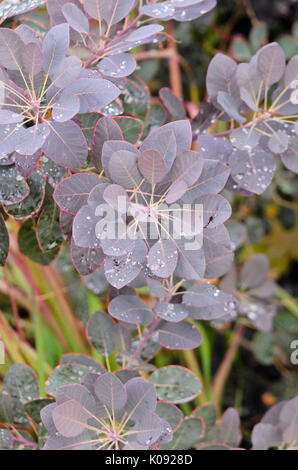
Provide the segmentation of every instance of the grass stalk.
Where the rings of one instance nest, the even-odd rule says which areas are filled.
[[[213,400],[218,409],[220,409],[224,391],[227,380],[229,376],[236,353],[239,347],[245,331],[245,327],[241,326],[237,326],[232,336],[232,338],[228,348],[222,361],[214,377],[212,390],[213,392]]]

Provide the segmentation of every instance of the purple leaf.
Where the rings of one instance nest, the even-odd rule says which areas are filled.
[[[232,144],[240,150],[246,150],[254,148],[257,146],[260,140],[261,134],[254,130],[255,129],[237,128],[231,135],[230,140]]]
[[[92,160],[96,168],[99,169],[101,168],[101,162],[103,147],[106,141],[114,140],[119,141],[123,139],[122,131],[117,123],[111,118],[103,117],[98,120],[96,125],[94,131],[92,142]]]
[[[116,256],[108,257],[105,264],[105,274],[108,281],[111,285],[119,289],[127,285],[137,277],[141,270],[142,264],[145,260],[147,253],[147,248],[143,240],[138,239],[134,241],[128,240],[123,240],[123,243],[119,246],[123,249],[125,245],[127,248],[127,254],[120,256]],[[110,253],[115,248],[117,252],[118,244],[116,240],[109,248]]]
[[[41,155],[41,151],[37,151],[35,154],[31,155],[24,155],[17,153],[16,152],[15,159],[15,163],[17,171],[25,178],[27,178],[31,175],[34,170]]]
[[[61,94],[59,98],[53,105],[52,115],[53,119],[57,122],[63,122],[68,121],[78,113],[80,108],[80,101],[76,95],[65,95]]]
[[[112,300],[108,306],[108,310],[111,316],[119,320],[128,323],[134,323],[132,324],[140,323],[144,325],[147,325],[151,323],[153,316],[150,308],[143,300],[138,297],[134,295],[121,295]]]
[[[201,334],[200,334],[198,329],[193,325],[184,321],[179,323],[163,323],[161,327],[158,330],[158,340],[161,345],[169,349],[173,349],[177,350],[182,349],[193,349],[197,348],[200,344],[202,340]]]
[[[153,139],[146,139],[142,145],[141,150],[143,151],[153,149],[159,152],[163,157],[166,162],[168,172],[172,166],[177,153],[177,146],[175,134],[172,130],[166,130],[161,132],[156,132],[153,137]]]
[[[273,135],[269,138],[268,147],[271,151],[272,152],[276,154],[280,154],[286,151],[288,148],[290,137],[287,133],[281,130],[277,130],[279,131],[273,133]]]
[[[241,115],[238,110],[238,106],[233,97],[228,93],[223,91],[219,91],[217,97],[217,101],[227,114],[232,118],[241,123],[242,123],[246,122],[246,118]]]
[[[64,23],[65,19],[62,10],[64,4],[69,3],[69,0],[46,0],[47,6],[47,11],[49,15],[53,21],[54,24]],[[76,5],[78,8],[82,8],[81,4],[80,4],[79,0],[72,0],[71,3]]]
[[[64,90],[61,96],[70,95],[74,95],[80,100],[80,106],[79,113],[85,113],[98,111],[105,106],[110,103],[119,96],[120,90],[113,84],[109,81],[104,79],[80,78],[66,88]]]
[[[254,56],[248,64],[246,63],[239,64],[237,70],[237,80],[240,87],[240,95],[242,99],[247,105],[251,109],[256,112],[259,112],[258,105],[258,97],[260,96],[260,101],[264,96],[264,85],[262,82],[262,78],[257,68],[256,61],[256,56]]]
[[[24,120],[24,116],[16,113],[12,111],[0,109],[0,124],[10,124],[22,122]]]
[[[177,154],[190,150],[192,141],[192,134],[190,122],[186,120],[182,120],[169,123],[157,129],[150,134],[144,141],[140,149],[142,151],[153,148],[155,148],[160,151],[161,154],[164,154],[158,148],[154,146],[154,142],[156,141],[160,134],[166,131],[172,131],[175,136],[177,148]],[[165,136],[162,137],[164,140]]]
[[[126,411],[131,415],[131,419],[137,419],[154,411],[156,407],[156,392],[154,387],[151,383],[140,377],[141,378],[134,378],[128,381],[125,386],[127,393],[127,398]]]
[[[183,179],[172,184],[169,190],[165,199],[166,204],[171,204],[175,202],[184,196],[188,188],[187,184]]]
[[[54,423],[56,428],[63,436],[68,437],[75,437],[82,433],[88,426],[87,422],[90,415],[84,408],[84,407],[74,400],[70,400],[55,407],[52,414]]]
[[[82,432],[79,436],[71,437],[65,437],[61,434],[56,431],[50,435],[44,446],[41,450],[59,450],[63,451],[68,450],[93,450],[94,448],[89,444],[81,444],[81,442],[91,442],[93,435],[87,430]]]
[[[147,445],[143,445],[136,441],[132,440],[128,441],[127,441],[126,445],[120,450],[126,451],[124,450],[148,450],[148,446]]]
[[[124,52],[123,54],[119,54],[108,57],[101,60],[98,66],[99,71],[104,75],[110,77],[116,78],[120,78],[125,77],[133,73],[136,67],[136,62],[133,56]]]
[[[284,400],[270,407],[269,409],[264,415],[261,420],[261,423],[268,424],[270,424],[274,426],[278,426],[279,424],[280,414],[282,409],[287,402]]]
[[[45,427],[49,433],[55,432],[56,430],[55,424],[53,420],[52,414],[53,410],[57,407],[56,403],[51,403],[42,409],[40,413],[42,422]]]
[[[121,410],[124,406],[126,402],[127,398],[127,394],[124,386],[120,380],[112,373],[105,373],[99,377],[95,383],[94,387],[95,393],[100,401],[112,411],[112,413],[117,410]]]
[[[249,197],[253,195],[253,193],[242,188],[230,175],[228,179],[224,189],[231,192],[242,196]]]
[[[202,16],[212,10],[216,5],[216,0],[201,0],[201,1],[196,2],[200,4],[196,4],[187,8],[177,8],[174,16],[174,20],[182,22],[187,21],[191,21]]]
[[[257,54],[257,63],[258,69],[262,77],[266,84],[267,89],[271,85],[279,81],[282,77],[285,71],[286,59],[285,54],[282,48],[276,43],[272,43],[263,47]]]
[[[237,447],[239,444],[242,438],[240,430],[240,419],[239,414],[237,410],[233,408],[228,408],[224,413],[221,420],[219,433],[220,435],[220,442],[230,445],[232,447]]]
[[[94,210],[89,205],[85,205],[78,211],[74,219],[73,224],[73,237],[76,244],[81,247],[88,248],[99,248],[100,242],[96,235],[96,225],[100,219],[97,215],[96,217]]]
[[[111,206],[120,213],[126,213],[129,202],[128,196],[124,188],[121,186],[114,184],[109,184],[105,189],[103,193],[103,199]]]
[[[294,136],[293,135],[290,139],[287,151],[284,152],[281,156],[282,161],[286,168],[290,170],[295,173],[298,173],[298,153],[297,149],[298,141],[298,137]]]
[[[70,400],[73,400],[79,404],[87,410],[94,413],[96,406],[95,400],[94,399],[87,389],[87,388],[79,384],[72,384],[68,385],[64,385],[58,388],[56,394],[56,399],[57,405],[62,404]],[[63,360],[62,364],[74,364],[74,362],[64,362]],[[66,354],[63,358],[66,358],[67,361],[69,361],[69,357],[68,359]],[[85,356],[88,362],[89,357]],[[100,374],[102,371],[100,369]]]
[[[238,274],[236,270],[234,265],[232,265],[230,269],[226,274],[221,280],[219,284],[220,289],[227,293],[235,295],[237,291],[237,284]]]
[[[240,96],[242,100],[247,106],[255,112],[259,112],[259,108],[257,106],[255,102],[256,101],[256,97],[252,95],[252,93],[247,89],[243,87],[241,87],[240,90]],[[244,64],[239,64],[242,65]]]
[[[97,311],[90,318],[87,325],[88,338],[93,347],[97,350],[98,353],[106,357],[112,353],[115,348],[112,333],[113,335],[114,323],[110,316],[105,313]]]
[[[165,302],[156,302],[156,303],[153,310],[156,315],[157,315],[164,320],[171,322],[177,323],[181,321],[188,316],[188,311],[186,307],[182,304],[178,304]]]
[[[227,229],[229,234],[230,240],[229,244],[232,248],[234,250],[240,247],[246,242],[247,238],[247,228],[243,223],[233,222],[234,221],[227,223]]]
[[[35,153],[43,146],[50,134],[50,130],[48,124],[45,123],[39,124],[38,123],[28,128],[22,127],[19,130],[17,137],[16,152],[25,155],[32,155]]]
[[[139,152],[137,148],[133,145],[127,142],[120,140],[113,140],[109,141],[105,141],[102,150],[102,158],[101,156],[102,166],[105,171],[105,175],[110,178],[111,176],[109,170],[110,162],[111,158],[114,153],[119,151],[123,151],[135,154],[136,157],[135,161],[136,161],[139,154]]]
[[[105,190],[108,186],[108,183],[104,183],[100,181],[102,180],[98,178],[98,184],[94,186],[90,192],[88,199],[88,205],[94,210],[94,214],[99,205],[105,202],[103,196]]]
[[[121,353],[125,352],[126,353],[131,349],[132,343],[132,339],[130,331],[127,327],[119,323],[118,323],[113,327],[113,331],[112,335],[116,350]]]
[[[151,25],[142,26],[131,33],[125,38],[126,41],[133,42],[143,41],[143,40],[153,36],[158,33],[162,31],[164,29],[162,25],[153,24]]]
[[[60,208],[62,210],[71,214],[76,214],[82,206],[86,204],[90,193],[93,188],[98,185],[99,181],[98,177],[92,174],[88,174],[77,174],[63,180],[57,187],[54,193],[54,197],[55,201]]]
[[[202,136],[209,128],[218,116],[221,111],[212,103],[208,101],[204,102],[200,105],[199,111],[195,117],[191,120],[192,131],[194,136]]]
[[[74,82],[79,76],[82,69],[82,64],[79,58],[75,56],[70,56],[63,60],[60,66],[57,70],[53,77],[52,86],[60,88],[64,88],[68,86]]]
[[[221,196],[216,194],[210,194],[199,197],[194,203],[203,205],[203,220],[204,228],[213,228],[223,223],[230,218],[231,214],[231,207],[227,200]]]
[[[29,75],[33,82],[33,77],[39,73],[42,69],[44,60],[40,44],[34,43],[28,43],[24,48],[22,52],[22,62],[24,69]]]
[[[202,171],[203,165],[203,160],[198,152],[192,151],[187,151],[178,155],[173,164],[170,175],[170,179],[174,182],[184,181],[188,186],[193,185],[198,179]]]
[[[252,449],[255,450],[267,450],[270,448],[278,447],[282,442],[282,435],[280,429],[275,427],[270,424],[258,423],[253,429],[251,438],[253,446]]]
[[[188,292],[183,295],[183,303],[189,307],[190,307],[190,315],[192,318],[210,320],[221,317],[227,314],[228,311],[233,311],[235,308],[235,303],[232,296],[221,291],[216,286],[209,284],[202,284],[198,285],[194,285]]]
[[[191,242],[183,237],[182,239],[175,241],[179,255],[177,266],[175,272],[176,275],[182,278],[189,280],[200,280],[204,278],[206,265],[203,250],[198,248],[196,249],[188,249],[187,245]]]
[[[0,64],[4,67],[11,70],[17,70],[21,67],[22,59],[22,54],[25,46],[19,35],[14,31],[10,29],[6,28],[0,28]]]
[[[57,72],[64,60],[69,47],[69,25],[65,23],[55,26],[49,30],[45,37],[43,41],[42,50],[44,57],[44,71],[49,74],[53,74]]]
[[[164,159],[161,154],[157,151],[152,149],[148,149],[143,151],[140,155],[138,159],[138,166],[141,172],[146,179],[153,185],[162,181],[166,175],[167,172],[166,163]]]
[[[62,232],[63,233],[68,236],[71,236],[72,232],[72,227],[74,216],[68,212],[60,211],[59,224],[60,222],[60,228]]]
[[[211,61],[208,69],[207,76],[206,80],[207,90],[211,98],[216,100],[219,92],[221,91],[227,93],[235,99],[239,98],[239,89],[238,84],[236,78],[236,74],[237,66],[236,62],[223,54],[219,53]]]
[[[79,273],[84,276],[88,275],[92,273],[96,270],[104,263],[105,257],[103,252],[101,248],[83,248],[76,245],[72,239],[71,250],[72,258],[74,266]]]
[[[80,33],[83,33],[88,34],[89,32],[89,21],[80,8],[78,8],[75,4],[71,3],[67,3],[63,5],[62,10],[63,15],[65,19],[74,30]]]
[[[109,173],[113,181],[127,189],[134,188],[142,181],[142,177],[138,169],[137,164],[137,157],[136,153],[124,150],[120,150],[113,153],[110,158],[109,165]],[[105,149],[105,143],[104,148]]]
[[[123,255],[127,255],[132,252],[135,244],[135,240],[132,240],[128,238],[121,238],[113,240],[113,239],[104,238],[101,242],[101,245],[104,252],[107,255],[115,258],[115,266],[113,266],[111,260],[109,263],[112,270],[110,274],[111,276],[116,275],[118,271],[120,276],[121,271],[125,268],[127,261],[125,258],[122,258]],[[138,268],[137,263],[134,263],[135,269],[132,271],[135,272]],[[130,266],[131,271],[132,266]]]
[[[138,442],[144,445],[152,445],[158,440],[161,435],[163,431],[163,422],[157,415],[153,414],[146,414],[141,416],[135,426],[132,429],[134,430],[131,432],[136,432],[136,437]]]
[[[85,163],[88,152],[87,142],[79,126],[72,121],[62,123],[54,122],[49,123],[50,129],[50,133],[46,141],[43,146],[43,149],[46,155],[60,165],[67,168],[80,168]]]
[[[169,277],[174,271],[176,267],[178,258],[178,254],[177,249],[173,241],[166,239],[161,239],[154,244],[149,251],[148,256],[148,266],[152,272],[160,277],[165,278]]]
[[[41,40],[39,34],[31,28],[28,26],[24,24],[20,24],[15,30],[19,35],[24,43],[27,44],[32,43],[41,44]]]
[[[161,19],[166,21],[173,17],[175,13],[175,7],[169,2],[164,2],[157,5],[155,4],[151,4],[143,6],[140,10],[140,12],[148,16],[150,16],[154,18]]]
[[[267,276],[269,268],[269,261],[266,256],[261,254],[256,255],[251,257],[243,266],[240,274],[240,278],[243,288],[256,288],[262,284],[265,280]]]
[[[168,88],[161,88],[159,91],[159,95],[161,99],[162,102],[172,116],[176,119],[185,119],[186,115],[183,102],[182,99],[181,99],[174,95],[174,93]]]
[[[205,0],[172,0],[172,4],[176,7],[181,8],[183,8],[196,5],[196,4],[203,3],[201,2]]]
[[[191,203],[200,196],[211,192],[216,194],[220,192],[224,187],[228,179],[230,173],[230,169],[225,165],[215,160],[209,160],[205,159],[203,165],[202,173],[199,178],[185,193],[182,197],[183,202],[187,203]]]
[[[220,225],[214,228],[208,228],[204,230],[204,235],[203,246],[206,264],[205,278],[212,279],[219,277],[226,273],[230,268],[233,261],[234,255],[232,251],[231,243],[228,231],[227,230],[224,225]]]
[[[275,165],[274,159],[271,153],[263,151],[257,147],[254,149],[246,151],[235,150],[230,157],[229,161],[231,168],[231,175],[234,181],[243,189],[257,194],[262,194],[270,184],[274,175]]]
[[[298,431],[298,397],[295,397],[287,402],[283,407],[280,413],[280,426],[283,431],[283,441],[290,444],[297,441]]]
[[[126,34],[111,41],[111,45],[109,48],[109,55],[113,55],[125,52],[131,51],[132,49],[141,45],[152,43],[152,42],[156,44],[166,40],[166,34],[158,34],[134,41],[129,41],[129,36],[130,32],[128,31]]]
[[[298,80],[298,74],[297,67],[298,61],[298,57],[297,55],[293,57],[292,57],[290,61],[288,62],[285,73],[285,78],[284,78],[286,87],[287,86],[290,86],[297,78]]]
[[[210,135],[200,135],[198,139],[198,150],[202,157],[208,159],[217,160],[224,164],[228,165],[229,157],[233,151],[233,147],[230,142],[225,139],[221,138],[217,138]]]
[[[108,2],[105,0],[85,0],[84,5],[87,12],[90,16],[100,22],[103,20],[108,24],[112,25],[120,21],[127,16],[134,6],[135,0],[111,0]]]
[[[23,129],[20,123],[18,124],[12,124],[0,125],[0,153],[1,155],[5,154],[9,154],[15,151],[17,147],[18,137],[19,134],[22,130]]]

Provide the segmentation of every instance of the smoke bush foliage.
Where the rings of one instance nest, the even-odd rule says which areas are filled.
[[[35,262],[46,266],[56,258],[62,245],[70,244],[73,264],[89,285],[109,292],[108,313],[95,312],[86,325],[86,333],[93,350],[106,357],[114,352],[119,371],[109,372],[96,360],[80,354],[65,354],[46,384],[47,398],[41,398],[37,380],[32,370],[21,364],[15,364],[6,375],[0,399],[0,418],[5,425],[0,430],[0,448],[89,449],[232,449],[240,447],[241,437],[238,412],[230,407],[220,419],[213,405],[208,404],[194,410],[191,416],[185,417],[176,405],[193,400],[201,391],[201,383],[191,371],[177,366],[168,366],[155,370],[148,362],[163,347],[174,350],[198,348],[203,338],[195,321],[204,320],[218,326],[242,316],[256,328],[266,332],[271,329],[275,308],[272,298],[277,286],[267,277],[269,265],[266,256],[256,255],[240,268],[233,264],[234,250],[244,242],[245,234],[242,225],[227,223],[231,215],[230,192],[245,196],[260,195],[272,184],[277,158],[291,171],[298,173],[298,103],[296,89],[298,77],[298,55],[287,63],[282,49],[276,42],[259,49],[249,63],[238,64],[224,54],[217,54],[210,63],[206,80],[208,98],[193,120],[187,118],[184,104],[167,88],[160,89],[160,103],[152,102],[146,84],[134,74],[137,64],[131,51],[139,45],[157,44],[165,40],[164,25],[167,20],[191,21],[216,7],[216,0],[174,0],[163,2],[149,1],[139,9],[136,0],[47,0],[46,5],[51,27],[43,38],[23,23],[15,29],[0,28],[0,204],[0,265],[5,266],[9,250],[9,237],[5,222],[11,218],[22,222],[18,238],[20,250]],[[292,448],[298,441],[296,398],[274,406],[252,430],[253,449]],[[3,18],[13,16],[43,4],[35,0],[12,6],[3,1],[0,12]],[[117,213],[117,234],[107,237],[106,217],[101,207]],[[231,122],[231,130],[214,135],[209,132],[214,120]],[[136,289],[145,286],[151,294],[149,304],[138,295]],[[30,423],[38,427],[38,445],[27,430]],[[155,236],[142,233],[150,219]],[[26,427],[22,433],[15,432],[15,424]],[[210,281],[223,276],[218,288]],[[183,226],[174,224],[182,217],[188,221]],[[195,219],[202,221],[199,230],[194,226]],[[148,372],[148,380],[141,377],[140,371]],[[136,238],[137,230],[145,236]]]

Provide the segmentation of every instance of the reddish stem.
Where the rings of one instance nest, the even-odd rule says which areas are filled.
[[[175,41],[175,30],[174,23],[170,21],[168,24],[168,31],[169,35],[168,44],[169,49],[172,50],[173,56],[169,58],[170,84],[173,92],[177,97],[183,98],[183,93],[182,80],[180,66],[177,49],[177,45]]]
[[[151,338],[157,327],[161,321],[162,320],[158,317],[156,317],[147,333],[144,337],[142,341],[141,341],[134,354],[133,357],[139,357],[140,354],[146,345],[147,343]]]
[[[245,327],[241,325],[236,328],[232,340],[220,365],[214,377],[213,384],[213,398],[215,403],[217,407],[220,407],[222,397],[224,388],[230,372],[234,359],[236,351],[237,351],[245,332]]]

